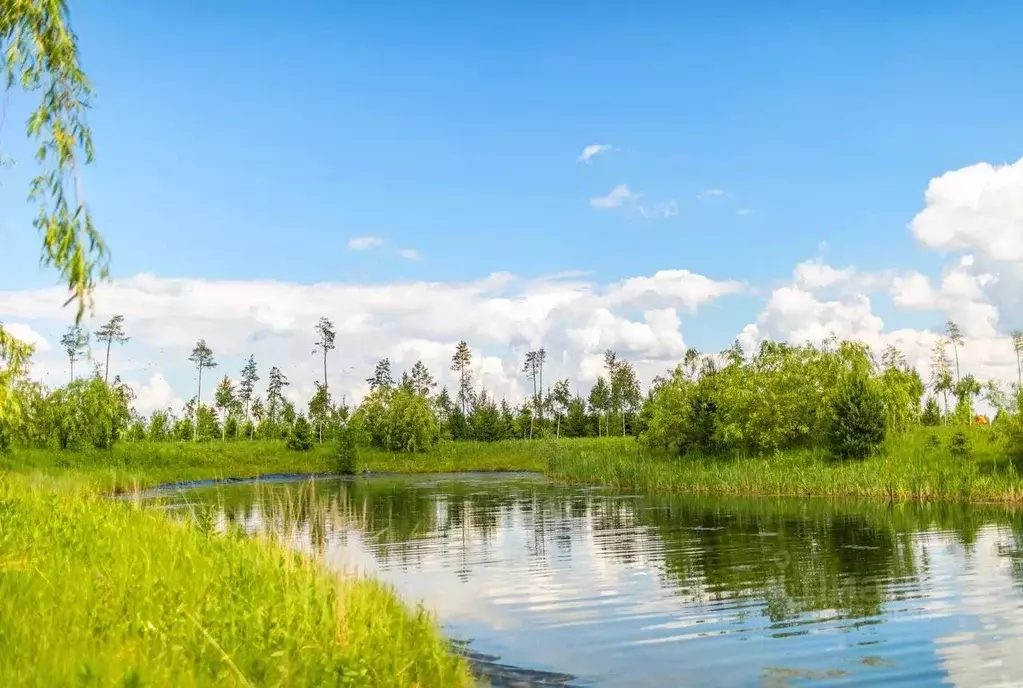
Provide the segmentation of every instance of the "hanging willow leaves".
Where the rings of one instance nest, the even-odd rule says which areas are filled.
[[[82,319],[96,281],[107,275],[109,256],[107,248],[95,228],[85,203],[80,176],[82,166],[93,161],[93,147],[90,130],[85,122],[85,113],[89,106],[90,86],[80,66],[76,37],[70,27],[69,14],[65,0],[0,0],[0,57],[7,92],[15,89],[40,98],[27,121],[27,134],[37,145],[35,157],[41,168],[30,187],[29,200],[39,206],[34,224],[41,233],[43,242],[41,263],[59,270],[68,287],[69,297],[65,305],[77,302],[76,325]]]
[[[23,382],[26,368],[33,350],[32,346],[19,341],[11,335],[0,324],[0,451],[4,450],[10,442],[13,434],[21,423],[23,415],[23,404],[20,397],[19,384]]]

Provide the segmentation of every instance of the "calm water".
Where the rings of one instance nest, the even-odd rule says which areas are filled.
[[[496,685],[642,686],[896,684],[1023,685],[1023,517],[1007,511],[950,505],[918,507],[768,500],[727,500],[665,495],[616,494],[603,489],[551,485],[533,477],[439,477],[235,485],[173,493],[170,500],[217,504],[220,526],[271,527],[287,533],[296,547],[324,556],[331,566],[364,571],[394,584],[408,600],[422,600],[439,615],[450,638],[466,641]]]

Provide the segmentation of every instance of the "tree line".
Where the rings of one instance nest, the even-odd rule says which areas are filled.
[[[973,423],[975,399],[984,398],[997,411],[995,422],[1019,417],[1023,376],[1023,332],[1012,333],[1019,381],[1008,390],[992,379],[983,383],[959,370],[959,352],[967,343],[953,321],[934,346],[928,383],[891,345],[878,358],[865,344],[831,338],[819,346],[764,341],[756,351],[746,353],[737,341],[726,351],[707,355],[690,348],[676,368],[653,380],[645,396],[632,363],[611,349],[604,352],[604,370],[585,395],[573,394],[569,379],[544,380],[548,352],[542,347],[525,353],[521,370],[530,394],[517,404],[491,394],[474,380],[472,348],[464,340],[455,345],[449,369],[456,374],[456,389],[441,388],[422,360],[396,375],[388,358],[380,360],[366,379],[371,392],[354,408],[332,395],[329,385],[330,354],[336,349],[336,326],[326,317],[315,323],[312,353],[321,360],[323,376],[311,398],[301,406],[284,395],[290,381],[278,366],[270,366],[262,391],[259,364],[250,354],[236,378],[224,374],[204,399],[204,380],[219,365],[209,343],[200,338],[187,357],[197,370],[195,395],[180,409],[163,409],[144,417],[133,409],[134,392],[116,376],[109,380],[112,345],[128,342],[123,316],[117,315],[94,332],[103,353],[103,364],[96,363],[90,376],[76,379],[75,364],[85,360],[90,337],[80,325],[72,325],[61,339],[71,369],[69,384],[50,390],[23,375],[31,349],[0,345],[7,407],[19,409],[0,420],[0,447],[16,443],[57,448],[108,447],[117,440],[191,441],[195,442],[284,439],[296,450],[337,439],[343,431],[351,431],[359,442],[392,451],[425,452],[444,439],[484,441],[549,437],[635,436],[650,448],[675,453],[759,453],[825,443],[841,455],[864,455],[876,449],[889,434],[903,432],[912,425],[965,424]]]

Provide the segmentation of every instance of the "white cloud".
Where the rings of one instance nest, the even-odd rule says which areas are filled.
[[[945,271],[938,289],[934,289],[929,278],[917,272],[895,277],[892,282],[891,293],[895,305],[911,309],[940,311],[959,324],[965,335],[972,337],[992,337],[997,334],[999,323],[999,309],[993,304],[988,302],[988,290],[997,284],[998,276],[987,272],[977,272],[972,256],[963,256],[958,263]]]
[[[668,218],[678,216],[678,203],[672,199],[649,207],[642,205],[639,206],[640,213],[646,217],[659,217]]]
[[[1014,164],[994,166],[984,162],[948,172],[930,181],[925,194],[926,207],[910,223],[911,232],[924,246],[941,251],[969,249],[995,261],[1023,262],[1023,158]]]
[[[179,413],[185,403],[184,399],[176,394],[162,374],[154,373],[144,383],[131,379],[124,381],[129,385],[136,395],[133,405],[140,414],[148,415],[155,411],[169,408],[175,413]],[[194,397],[194,392],[187,397]]]
[[[409,248],[401,249],[398,252],[401,257],[411,260],[416,260],[421,258],[421,254],[417,249]]]
[[[794,270],[794,281],[799,285],[806,288],[814,289],[831,286],[852,279],[856,272],[854,267],[850,266],[842,269],[836,269],[820,260],[819,259],[799,263]]]
[[[709,188],[700,192],[696,197],[700,200],[707,201],[712,199],[724,197],[728,195],[725,190],[716,188]]]
[[[632,192],[626,184],[621,184],[616,186],[606,195],[590,199],[590,205],[595,208],[602,209],[611,209],[620,207],[627,202],[633,202],[639,198],[639,194]]]
[[[740,216],[747,216],[753,214],[753,210],[746,208],[741,208],[736,211],[736,214]]]
[[[36,353],[48,352],[53,350],[53,346],[49,344],[46,338],[28,325],[23,323],[12,322],[10,323],[0,323],[5,331],[19,341],[32,345]]]
[[[444,385],[454,383],[449,361],[456,342],[465,338],[473,348],[476,378],[493,393],[518,401],[523,395],[522,356],[526,350],[543,344],[549,350],[551,379],[566,376],[579,383],[587,382],[585,359],[613,345],[656,374],[673,365],[683,343],[679,313],[695,313],[701,305],[744,290],[739,282],[716,280],[681,269],[602,284],[583,280],[575,274],[526,280],[502,272],[469,282],[408,282],[378,285],[337,283],[303,284],[273,281],[226,281],[156,277],[144,274],[98,286],[95,296],[96,312],[88,324],[93,326],[120,312],[132,341],[112,351],[112,372],[131,382],[139,396],[139,408],[162,408],[192,397],[196,374],[186,358],[198,337],[206,338],[220,366],[204,385],[204,399],[211,398],[214,378],[226,374],[236,377],[247,355],[254,353],[264,379],[271,364],[281,367],[292,383],[286,394],[303,404],[311,397],[322,374],[319,359],[310,355],[316,321],[322,316],[332,318],[338,329],[338,350],[328,359],[330,383],[336,394],[358,399],[365,391],[365,379],[378,359],[389,356],[397,373],[421,358]],[[0,317],[31,322],[34,332],[61,332],[68,316],[60,288],[0,292]],[[40,356],[37,376],[48,384],[64,384],[67,364],[58,352]]]
[[[586,146],[576,160],[583,163],[590,163],[594,157],[602,153],[612,150],[612,146],[608,144],[592,144]]]
[[[384,242],[383,238],[372,236],[362,236],[353,238],[348,243],[348,247],[352,250],[364,250],[381,246]]]
[[[616,209],[628,205],[645,217],[656,218],[670,218],[678,215],[678,203],[674,200],[668,200],[651,205],[640,203],[641,193],[632,191],[626,183],[615,186],[607,195],[590,199],[591,207],[603,210]]]
[[[113,372],[136,382],[143,403],[156,408],[190,396],[195,374],[186,358],[196,339],[206,337],[222,366],[217,372],[235,375],[246,355],[254,353],[263,370],[278,364],[293,382],[287,394],[304,403],[311,395],[321,370],[310,353],[314,324],[321,315],[337,324],[339,347],[330,360],[332,388],[357,399],[365,390],[365,379],[377,359],[388,356],[398,372],[421,357],[443,384],[455,382],[449,367],[453,344],[464,338],[474,348],[474,370],[491,392],[516,400],[523,396],[522,353],[541,344],[548,348],[551,380],[565,375],[583,387],[601,373],[603,348],[616,348],[635,362],[644,382],[675,364],[687,345],[681,317],[695,315],[703,306],[727,295],[756,293],[742,281],[712,278],[676,268],[599,284],[578,271],[529,280],[500,272],[466,282],[332,283],[312,285],[275,281],[230,281],[173,278],[142,274],[98,287],[93,326],[120,312],[133,340],[114,352]],[[870,272],[829,264],[819,257],[796,264],[788,281],[769,290],[760,314],[737,335],[751,349],[765,337],[794,342],[819,342],[832,334],[864,341],[879,350],[889,343],[898,346],[926,377],[930,349],[948,317],[958,322],[968,339],[959,356],[962,369],[983,378],[1015,381],[1015,358],[1005,332],[1023,325],[1023,161],[1007,166],[975,165],[947,173],[929,182],[925,206],[909,225],[923,250],[955,251],[938,275],[928,275],[903,265]],[[67,379],[67,361],[49,342],[57,342],[68,321],[61,288],[0,292],[0,317],[16,335],[39,344],[33,374],[52,385]],[[589,203],[600,210],[629,206],[650,216],[658,209],[640,205],[640,195],[623,184]],[[912,321],[927,313],[929,328],[912,329],[899,320],[912,313]],[[352,248],[377,246],[378,238],[352,239]],[[719,332],[719,347],[726,347],[734,333]],[[665,217],[678,211],[671,200],[661,207]],[[720,189],[709,189],[707,198],[724,195]],[[411,248],[398,252],[411,258]]]

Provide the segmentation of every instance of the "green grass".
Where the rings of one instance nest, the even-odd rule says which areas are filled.
[[[697,494],[850,497],[891,501],[918,500],[1023,503],[1023,467],[1011,458],[991,428],[974,426],[964,429],[974,450],[971,457],[956,456],[949,450],[952,436],[962,428],[916,428],[907,434],[889,441],[878,455],[864,460],[837,461],[820,449],[799,450],[758,457],[653,457],[634,442],[609,440],[599,447],[566,443],[548,450],[547,474],[554,479],[568,482],[597,483],[625,489],[682,491]],[[938,445],[932,445],[932,436],[938,437]]]
[[[390,589],[370,580],[334,576],[312,558],[292,553],[270,540],[235,534],[216,536],[197,519],[172,520],[159,512],[134,506],[131,500],[112,500],[64,481],[55,483],[36,477],[6,476],[0,482],[0,675],[0,685],[135,685],[197,686],[300,685],[459,686],[472,684],[464,661],[451,654],[432,617],[421,610],[409,611]]]
[[[617,488],[680,491],[705,494],[796,496],[837,496],[887,500],[953,500],[1015,503],[1023,501],[1023,465],[1012,460],[991,427],[975,426],[964,428],[973,448],[972,457],[957,457],[950,449],[957,427],[915,428],[905,435],[889,440],[880,454],[866,460],[836,461],[823,450],[810,448],[754,457],[663,457],[647,451],[632,438],[592,438],[555,441],[443,442],[432,453],[417,455],[395,454],[364,448],[359,451],[359,469],[377,473],[434,473],[480,471],[542,471],[555,480],[609,485]],[[308,452],[289,452],[283,442],[241,441],[198,444],[186,442],[119,444],[111,451],[72,453],[24,450],[0,458],[0,469],[67,475],[106,491],[119,491],[174,481],[231,477],[241,478],[278,473],[332,473],[331,447],[323,444]]]
[[[177,442],[120,442],[111,450],[64,452],[36,449],[19,449],[7,455],[0,455],[0,470],[23,473],[36,471],[52,475],[70,475],[101,490],[118,492],[165,483],[192,480],[256,477],[262,475],[286,473],[333,473],[332,447],[326,444],[316,446],[309,452],[288,451],[283,441],[230,441],[205,443]],[[359,450],[358,469],[374,472],[431,473],[478,471],[544,471],[545,462],[538,442],[508,441],[495,443],[455,442],[441,443],[436,450],[427,454],[396,454],[365,448]],[[593,446],[603,446],[600,440],[578,440]]]

